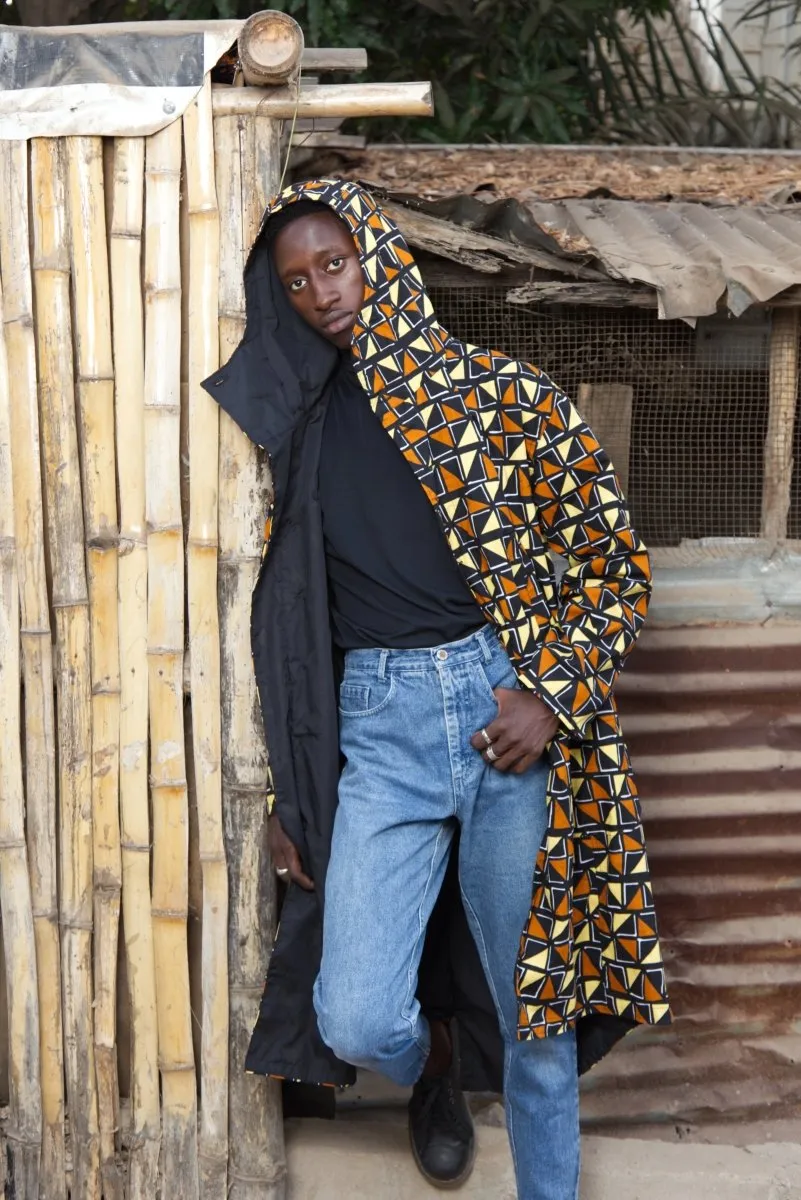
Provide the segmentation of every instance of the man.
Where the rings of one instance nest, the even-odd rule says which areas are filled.
[[[439,327],[406,243],[369,194],[352,183],[323,180],[290,187],[269,209],[246,270],[247,332],[231,362],[207,383],[210,392],[269,455],[275,489],[262,572],[253,597],[253,653],[271,761],[269,841],[277,871],[289,884],[247,1067],[284,1078],[331,1084],[351,1083],[354,1066],[371,1067],[412,1088],[410,1134],[417,1165],[434,1186],[456,1186],[470,1175],[475,1144],[460,1086],[503,1088],[520,1200],[575,1200],[579,1174],[578,1076],[635,1024],[669,1020],[638,803],[610,689],[644,619],[650,587],[647,553],[634,532],[609,461],[566,397],[532,366],[462,344]],[[550,554],[568,561],[557,593]]]

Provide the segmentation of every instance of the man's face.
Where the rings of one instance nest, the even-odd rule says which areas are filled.
[[[345,348],[350,345],[354,326],[364,298],[364,280],[354,240],[343,222],[330,211],[324,209],[319,213],[300,217],[277,233],[273,251],[274,265],[293,307],[309,325],[338,347]]]

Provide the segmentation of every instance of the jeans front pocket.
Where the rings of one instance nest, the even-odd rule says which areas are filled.
[[[496,689],[501,688],[515,689],[520,686],[513,666],[508,658],[504,661],[497,655],[488,663],[478,663],[480,675],[493,702],[497,703],[494,693]]]
[[[395,689],[395,679],[391,676],[371,677],[363,682],[346,677],[340,685],[339,698],[339,714],[344,717],[367,717],[377,714],[389,704]]]

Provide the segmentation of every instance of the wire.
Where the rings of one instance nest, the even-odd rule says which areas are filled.
[[[293,145],[293,141],[295,130],[299,106],[300,88],[300,69],[298,69],[294,82],[296,90],[296,96],[295,105],[289,135],[287,142],[285,156],[278,189],[278,196],[282,193],[286,174]]]

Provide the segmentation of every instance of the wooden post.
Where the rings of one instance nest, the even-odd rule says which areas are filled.
[[[160,1114],[155,967],[151,911],[148,770],[147,602],[148,586],[145,514],[144,376],[144,348],[141,273],[144,167],[144,139],[120,138],[114,142],[110,252],[115,378],[116,443],[125,450],[116,457],[120,503],[119,616],[121,701],[120,720],[120,793],[122,902],[132,1034],[131,1059],[131,1101],[132,1125],[128,1169],[128,1200],[149,1200],[157,1193],[160,1140]]]
[[[214,116],[257,115],[274,118],[290,119],[296,114],[298,118],[331,117],[428,116],[433,114],[432,85],[423,82],[367,83],[301,87],[299,92],[293,87],[258,88],[217,85],[212,89]]]
[[[228,886],[222,819],[221,750],[220,642],[217,597],[219,428],[219,409],[199,384],[219,365],[218,305],[220,229],[216,190],[211,88],[209,81],[184,118],[184,144],[189,233],[188,254],[188,436],[190,475],[189,532],[187,550],[187,575],[194,772],[198,818],[198,845],[202,876],[202,983],[200,1169],[201,1198],[216,1200],[226,1194],[228,1161],[228,1060],[229,1016],[227,943],[228,929]]]
[[[611,460],[621,484],[624,495],[627,494],[628,484],[633,403],[633,387],[625,384],[601,384],[581,383],[576,401],[578,410]]]
[[[52,606],[55,614],[57,661],[56,679],[60,832],[60,908],[65,1066],[73,1164],[71,1195],[77,1200],[99,1200],[100,1189],[97,1097],[93,1034],[92,955],[92,878],[93,870],[90,635],[83,521],[74,392],[70,292],[70,264],[63,141],[37,138],[30,145],[34,227],[34,272],[40,411],[45,473],[48,541],[52,581]]]
[[[770,371],[768,428],[765,440],[761,537],[773,545],[786,538],[793,468],[794,429],[798,392],[799,366],[799,339],[801,335],[801,308],[773,310],[770,343]]]
[[[222,747],[224,819],[229,878],[230,1073],[229,1121],[236,1134],[230,1139],[228,1184],[230,1200],[283,1200],[286,1174],[279,1084],[244,1072],[244,1059],[257,1015],[275,923],[275,891],[266,848],[266,754],[258,699],[251,665],[250,626],[251,596],[260,565],[264,523],[269,504],[269,478],[258,451],[225,413],[220,416],[219,519],[219,597],[222,662]],[[242,276],[246,252],[256,234],[266,194],[276,188],[280,172],[280,128],[276,122],[234,117],[214,118],[217,190],[221,224],[220,285],[220,362],[227,361],[244,334],[245,321]]]
[[[116,1034],[116,987],[121,885],[121,864],[118,796],[119,784],[120,685],[118,619],[118,531],[115,460],[114,396],[109,277],[106,232],[102,139],[77,137],[65,139],[67,150],[79,422],[91,631],[94,958],[94,1028],[103,1200],[123,1200],[122,1181],[116,1162],[119,1109]]]
[[[20,601],[16,554],[9,380],[5,338],[0,335],[0,908],[6,964],[11,1125],[6,1138],[13,1195],[38,1198],[42,1127],[36,949],[32,901],[26,848],[20,714]],[[2,326],[2,297],[0,293],[0,330]]]
[[[247,19],[240,32],[238,40],[238,51],[245,82],[250,85],[265,86],[277,86],[285,84],[298,75],[304,47],[304,36],[301,28],[293,18],[280,11],[261,11],[253,14]]]
[[[153,916],[163,1123],[162,1192],[172,1200],[198,1200],[197,1109],[187,950],[188,863],[188,812],[183,713],[184,621],[184,565],[180,483],[180,400],[181,294],[179,239],[179,199],[181,156],[181,124],[177,122],[147,140],[146,163],[145,308],[145,441],[148,572],[148,655],[153,826]]]
[[[28,145],[24,142],[1,142],[0,147],[0,257],[4,295],[4,333],[8,353],[16,547],[20,594],[21,642],[24,688],[26,830],[37,956],[43,1132],[40,1177],[40,1192],[50,1200],[66,1200],[64,1129],[64,1073],[57,879],[55,728],[52,640],[44,551],[44,521],[31,267],[28,180]]]

